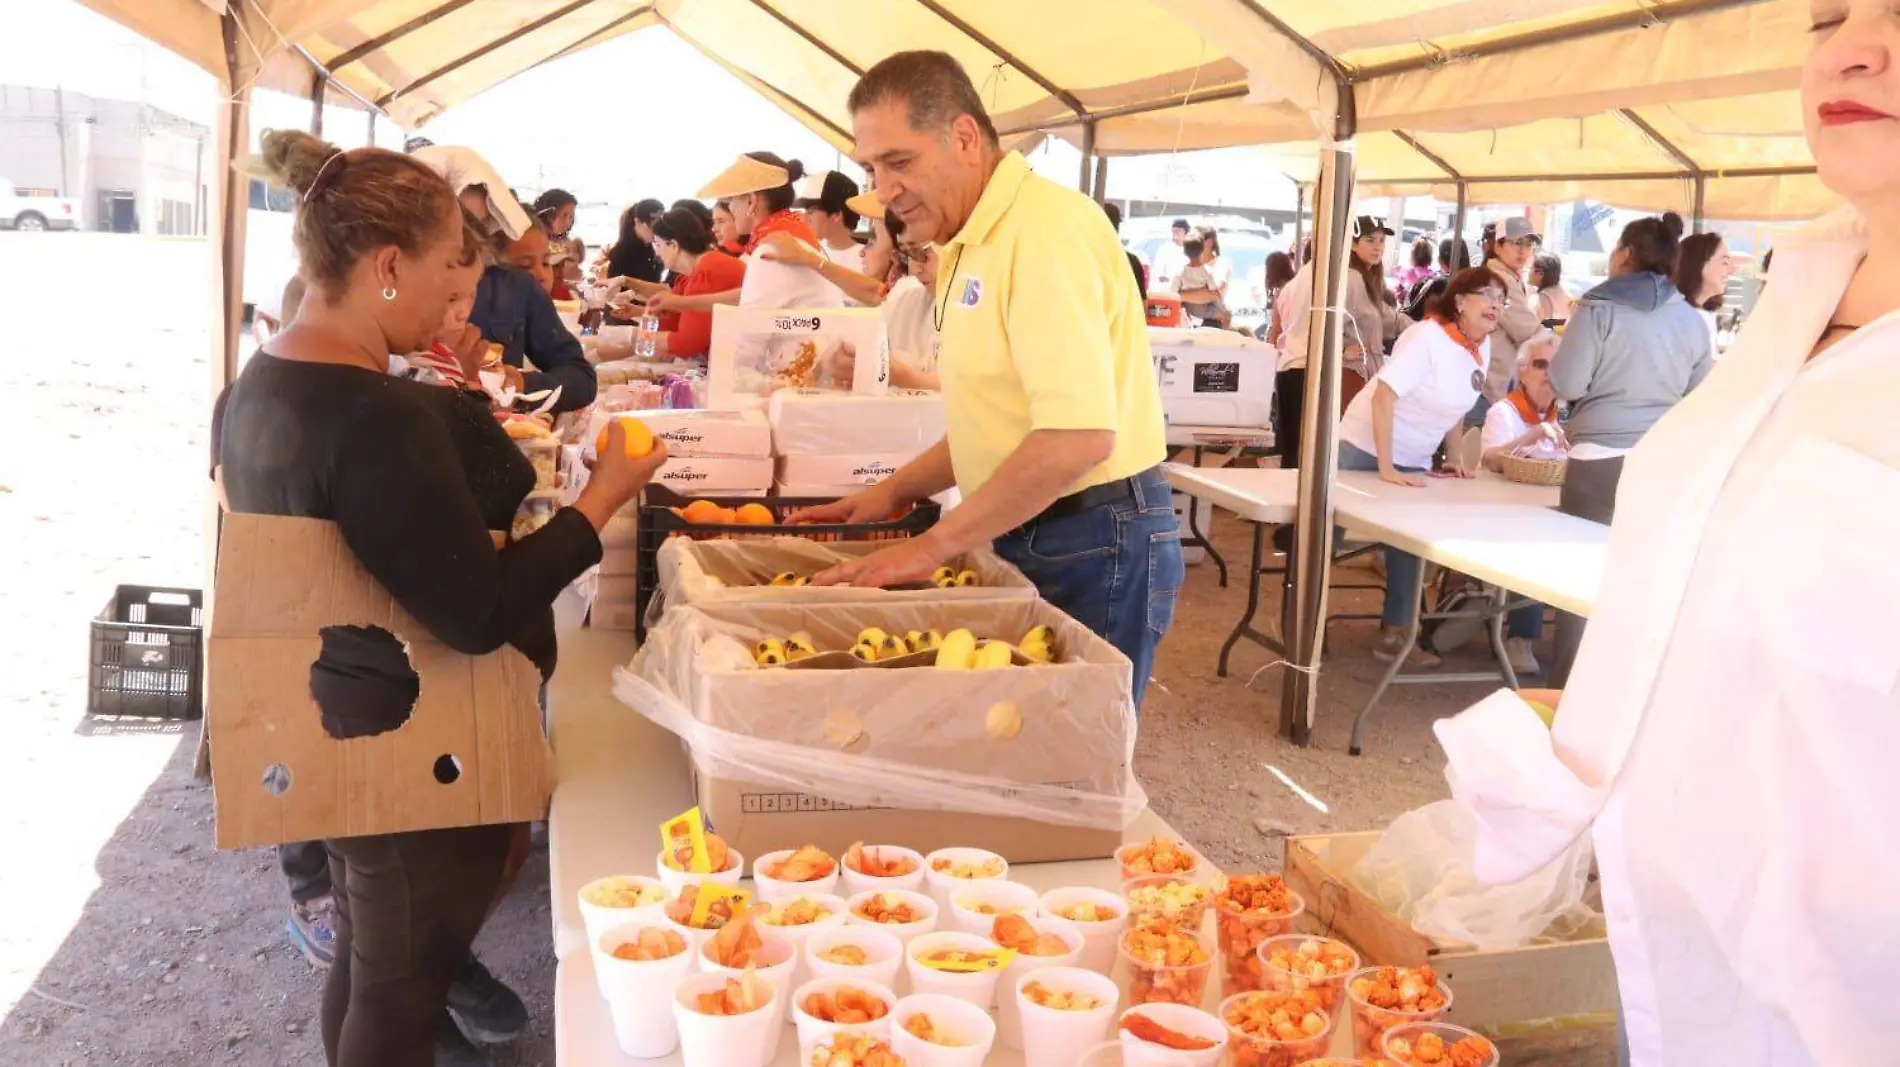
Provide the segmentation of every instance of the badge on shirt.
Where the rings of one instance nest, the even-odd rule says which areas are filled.
[[[1485,380],[1484,372],[1480,370],[1472,371],[1471,388],[1475,391],[1482,391]]]
[[[982,298],[982,283],[980,278],[971,277],[965,280],[963,289],[958,301],[960,306],[968,308],[973,308],[979,305]]]

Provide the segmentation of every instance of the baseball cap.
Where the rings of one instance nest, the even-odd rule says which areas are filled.
[[[511,240],[518,239],[531,228],[531,220],[498,172],[483,156],[468,147],[429,145],[411,152],[411,157],[442,176],[453,188],[458,195],[470,188],[480,186],[484,191],[492,225]]]
[[[1513,216],[1503,220],[1498,235],[1499,240],[1516,241],[1527,238],[1541,243],[1542,235],[1536,232],[1530,219],[1520,216]]]
[[[1357,216],[1354,220],[1351,237],[1355,240],[1381,233],[1388,236],[1394,236],[1394,231],[1388,227],[1383,217],[1369,216]]]

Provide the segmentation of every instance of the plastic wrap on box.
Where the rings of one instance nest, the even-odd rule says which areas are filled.
[[[781,455],[870,455],[907,453],[914,456],[936,445],[945,435],[945,411],[941,393],[914,391],[889,392],[881,396],[858,396],[802,390],[782,390],[773,394],[767,407],[773,433],[774,451]]]
[[[869,486],[890,478],[904,465],[916,457],[915,451],[894,453],[842,455],[781,454],[777,460],[776,479],[780,484],[826,486]]]
[[[1119,832],[1143,810],[1147,799],[1131,773],[1136,726],[1128,660],[1095,634],[1043,601],[1020,599],[777,606],[734,604],[675,608],[653,629],[629,666],[615,670],[616,697],[687,742],[702,791],[715,781],[733,781],[823,798],[827,805],[956,813],[1031,821],[1044,827]],[[1037,624],[1053,627],[1058,663],[966,672],[923,667],[822,670],[754,667],[746,650],[763,639],[808,630],[821,650],[848,649],[865,626],[889,631],[967,628],[980,637],[1018,638]],[[1007,703],[1020,712],[1020,732],[998,732],[992,710]]]
[[[650,626],[666,606],[741,603],[784,604],[850,603],[923,600],[927,601],[1038,597],[1037,589],[1021,572],[987,549],[978,549],[947,562],[953,569],[975,571],[979,585],[947,589],[891,590],[842,586],[770,587],[769,578],[786,572],[807,576],[889,546],[890,542],[855,542],[819,543],[796,536],[737,540],[671,539],[658,549],[658,589],[648,612]]]
[[[882,394],[889,383],[889,349],[883,320],[877,309],[824,308],[784,309],[722,305],[715,308],[707,368],[710,407],[725,410],[763,406],[774,391],[790,388],[834,387],[846,393]],[[839,365],[839,357],[849,357],[850,380],[833,380],[831,370]]]

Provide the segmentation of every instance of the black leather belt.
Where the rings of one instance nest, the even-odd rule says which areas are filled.
[[[1022,529],[1029,529],[1043,523],[1056,521],[1078,515],[1097,507],[1133,498],[1137,495],[1138,475],[1097,485],[1058,499],[1023,525]]]

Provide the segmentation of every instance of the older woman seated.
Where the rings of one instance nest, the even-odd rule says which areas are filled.
[[[1549,453],[1554,458],[1567,451],[1568,443],[1559,420],[1556,398],[1549,373],[1558,340],[1553,333],[1545,331],[1534,336],[1523,345],[1516,358],[1516,387],[1488,410],[1482,429],[1482,457],[1484,467],[1493,471],[1501,470],[1502,456],[1537,449],[1539,454]]]

